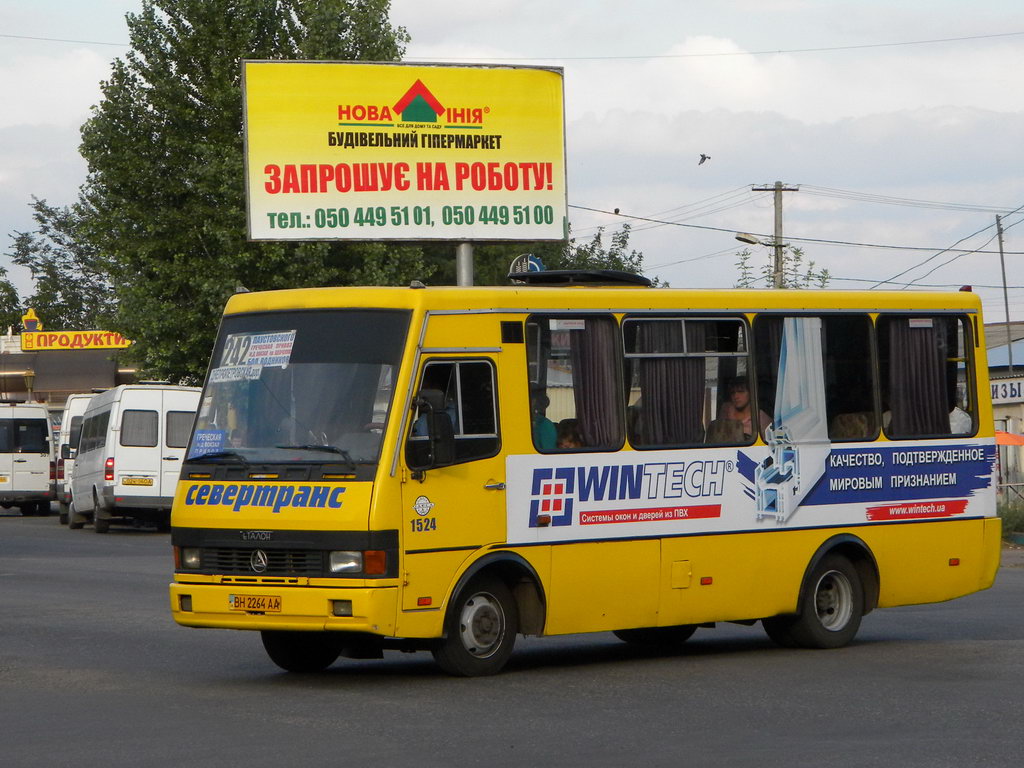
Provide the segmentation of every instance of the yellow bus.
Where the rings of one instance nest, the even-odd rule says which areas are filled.
[[[498,673],[511,655],[516,636],[611,631],[625,642],[672,645],[717,622],[761,623],[769,636],[784,647],[837,648],[852,641],[864,615],[876,608],[945,601],[992,585],[1000,554],[1000,521],[995,515],[995,451],[980,302],[972,293],[706,290],[655,289],[639,277],[608,272],[540,272],[508,287],[322,288],[233,295],[226,307],[174,503],[171,528],[176,570],[169,595],[174,619],[184,626],[258,630],[270,659],[286,671],[318,672],[342,657],[378,658],[384,650],[430,650],[444,671],[465,676]]]

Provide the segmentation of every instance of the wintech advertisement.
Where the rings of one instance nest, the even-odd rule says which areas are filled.
[[[982,515],[995,509],[994,467],[996,456],[994,439],[950,438],[899,442],[830,443],[819,317],[788,317],[783,322],[773,419],[765,431],[765,445],[742,448],[703,448],[683,450],[561,456],[517,456],[508,458],[508,540],[530,542],[666,536],[790,527],[850,526],[888,522],[954,519]]]
[[[243,62],[248,223],[250,239],[271,240],[347,239],[352,240],[558,240],[566,236],[567,211],[562,70],[553,68],[258,61]]]
[[[966,518],[994,509],[993,469],[996,451],[991,440],[948,439],[925,443],[845,443],[833,446],[823,457],[819,445],[809,454],[816,458],[799,469],[783,468],[782,477],[765,477],[764,468],[776,465],[771,446],[555,456],[514,455],[508,458],[508,538],[509,542],[572,541],[732,532]],[[783,510],[768,490],[801,498],[799,503]],[[791,459],[799,462],[800,444],[787,446]]]

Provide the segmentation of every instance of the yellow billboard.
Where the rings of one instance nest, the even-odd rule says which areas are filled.
[[[554,68],[385,64],[347,62],[247,61],[243,65],[247,191],[249,238],[256,240],[560,240],[567,235],[567,218],[562,71]]]

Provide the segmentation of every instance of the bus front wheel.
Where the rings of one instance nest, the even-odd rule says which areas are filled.
[[[780,616],[763,619],[762,624],[770,638],[783,647],[836,648],[847,645],[857,633],[864,611],[864,597],[863,586],[855,566],[846,558],[837,554],[825,555],[809,575],[799,612],[791,616]]]
[[[446,619],[445,636],[432,651],[435,659],[442,669],[452,675],[468,677],[496,674],[503,668],[512,652],[518,627],[517,606],[508,587],[500,579],[484,577],[469,582],[450,605]]]
[[[289,672],[302,673],[320,672],[335,662],[340,654],[341,646],[338,638],[326,632],[278,631],[263,630],[261,634],[263,645],[270,659],[279,667]]]

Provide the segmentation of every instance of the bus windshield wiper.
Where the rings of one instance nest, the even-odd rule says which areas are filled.
[[[190,462],[201,462],[208,459],[218,459],[222,458],[233,459],[246,466],[249,466],[249,461],[241,454],[233,450],[220,450],[206,453],[186,459]]]
[[[336,454],[340,456],[350,465],[355,468],[358,464],[347,450],[331,445],[310,444],[294,445],[288,445],[282,444],[280,445],[275,445],[275,448],[287,450],[303,450],[316,451]]]

